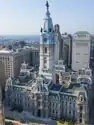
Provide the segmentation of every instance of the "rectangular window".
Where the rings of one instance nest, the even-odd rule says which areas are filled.
[[[44,66],[45,70],[47,67],[45,64]]]
[[[79,63],[77,60],[76,63]]]
[[[44,57],[44,65],[48,64],[47,63],[47,59],[48,58]]]
[[[86,64],[88,64],[88,62],[83,62]]]
[[[75,109],[73,112],[73,116],[75,116]]]
[[[69,114],[71,114],[71,111],[69,111]]]
[[[9,62],[9,58],[8,56],[8,60]]]
[[[80,113],[80,118],[82,118],[82,113]]]
[[[76,53],[76,55],[80,55],[80,53]]]
[[[84,55],[88,55],[88,53],[84,53]]]
[[[82,119],[80,119],[80,123],[82,123]]]
[[[44,63],[47,63],[47,60],[44,60]]]
[[[44,50],[45,53],[47,53],[47,47],[45,47]]]

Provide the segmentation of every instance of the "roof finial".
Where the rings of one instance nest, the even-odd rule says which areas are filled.
[[[49,8],[49,4],[47,0],[46,2],[47,12]]]

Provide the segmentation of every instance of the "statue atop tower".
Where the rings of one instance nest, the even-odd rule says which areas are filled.
[[[47,12],[49,9],[49,4],[47,0],[46,3],[47,4],[45,4],[47,8]]]
[[[50,16],[49,8],[49,4],[47,0],[45,5],[47,10],[45,15],[44,22],[43,31],[47,33],[48,32],[54,31],[53,30],[53,25],[52,20]]]

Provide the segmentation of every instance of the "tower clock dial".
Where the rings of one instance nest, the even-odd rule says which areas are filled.
[[[43,39],[44,42],[47,42],[47,38],[45,36]]]

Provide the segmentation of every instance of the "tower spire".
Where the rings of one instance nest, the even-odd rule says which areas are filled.
[[[45,4],[47,8],[47,12],[49,9],[49,4],[47,0],[46,3],[47,4]]]

